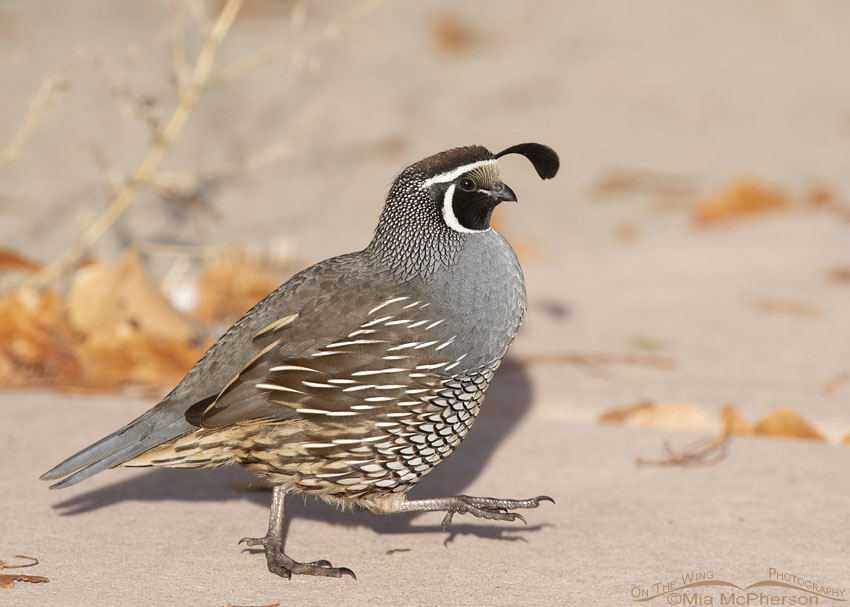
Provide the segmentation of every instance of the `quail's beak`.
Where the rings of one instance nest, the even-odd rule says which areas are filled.
[[[500,183],[493,192],[493,197],[499,202],[517,202],[516,196],[514,192],[510,187],[503,183]]]

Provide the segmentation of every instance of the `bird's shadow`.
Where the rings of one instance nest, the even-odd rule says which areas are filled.
[[[476,478],[499,446],[529,411],[533,398],[533,388],[526,367],[506,361],[505,369],[495,377],[474,427],[450,458],[423,479],[411,492],[411,497],[440,497],[461,494]],[[239,466],[203,470],[181,470],[156,468],[138,476],[78,495],[53,505],[63,516],[79,515],[124,501],[210,501],[247,500],[266,506],[270,503],[270,491],[246,490],[252,480],[256,484],[256,478]],[[422,514],[403,514],[386,517],[358,509],[344,512],[319,500],[300,499],[291,495],[286,504],[285,533],[292,518],[322,520],[334,525],[370,528],[379,533],[434,533],[441,530],[440,523],[421,525],[413,524]],[[451,541],[456,535],[469,534],[492,539],[523,540],[517,532],[539,530],[541,525],[527,526],[466,523],[455,522],[449,529],[446,541]],[[499,497],[520,498],[531,497],[511,495]]]

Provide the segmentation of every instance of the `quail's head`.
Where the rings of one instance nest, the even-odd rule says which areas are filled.
[[[474,233],[489,230],[491,213],[500,202],[517,200],[514,191],[501,180],[497,159],[508,154],[521,154],[531,161],[541,178],[546,179],[556,176],[559,166],[559,159],[553,149],[540,144],[528,143],[511,147],[495,155],[482,146],[471,146],[452,149],[427,158],[408,167],[398,179],[413,180],[429,197],[447,227],[459,233]]]
[[[491,213],[501,202],[517,200],[514,191],[501,180],[497,159],[505,155],[516,154],[526,156],[542,179],[555,177],[559,167],[558,155],[550,148],[538,143],[517,144],[495,155],[483,146],[470,146],[451,149],[421,160],[405,168],[398,176],[391,187],[372,242],[369,248],[380,263],[402,277],[431,275],[438,267],[450,267],[465,238],[490,231]]]

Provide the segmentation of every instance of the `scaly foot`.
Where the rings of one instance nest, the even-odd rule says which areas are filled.
[[[272,572],[285,578],[290,579],[293,574],[322,576],[339,578],[343,575],[349,575],[356,580],[355,572],[345,567],[333,567],[328,560],[319,560],[305,563],[297,562],[284,553],[281,543],[274,538],[265,537],[261,538],[242,538],[239,543],[245,543],[248,547],[263,546],[266,554],[268,569]]]
[[[463,495],[447,498],[446,514],[442,522],[442,529],[446,532],[455,513],[460,514],[470,513],[476,517],[494,520],[513,521],[518,519],[525,523],[525,519],[521,514],[509,511],[520,508],[537,508],[541,501],[555,502],[550,496],[540,496],[533,498],[521,500],[492,498],[488,497],[475,497]]]

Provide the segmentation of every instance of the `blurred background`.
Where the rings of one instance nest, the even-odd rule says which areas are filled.
[[[501,171],[521,202],[498,210],[496,224],[514,245],[526,271],[531,311],[497,391],[509,396],[521,369],[527,403],[544,416],[593,423],[600,419],[677,430],[788,435],[841,443],[850,433],[850,81],[845,75],[850,49],[850,4],[769,0],[745,2],[391,1],[182,0],[149,2],[87,0],[70,3],[0,2],[0,297],[0,386],[93,392],[147,390],[159,395],[177,381],[214,336],[278,283],[310,263],[367,245],[392,178],[406,165],[443,149],[477,142],[495,151],[526,140],[549,144],[561,155],[562,173],[543,184],[522,158],[505,158]]]

